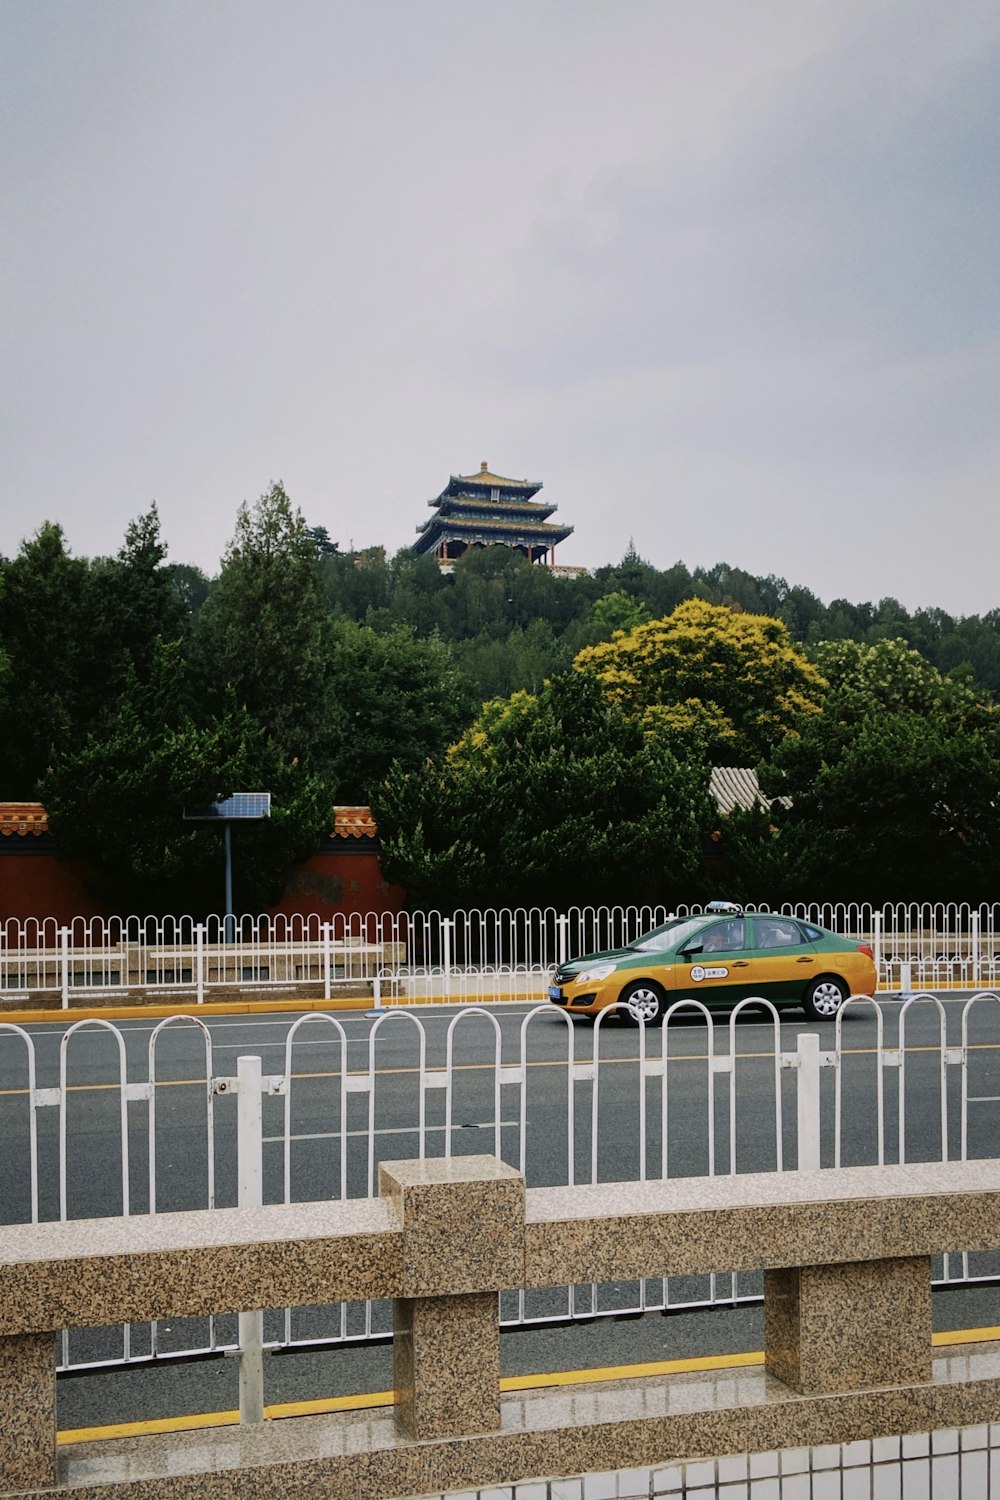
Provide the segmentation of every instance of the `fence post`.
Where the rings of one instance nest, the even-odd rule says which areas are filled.
[[[196,951],[195,956],[196,968],[197,1002],[200,1005],[204,1003],[205,989],[204,961],[205,957],[204,947],[205,929],[204,924],[198,923],[195,928]]]
[[[450,982],[452,958],[452,947],[451,943],[452,931],[454,924],[452,918],[443,918],[442,923],[442,962],[444,991],[445,995],[450,995]]]
[[[798,1038],[797,1057],[797,1165],[799,1171],[815,1171],[821,1168],[820,1140],[820,1039],[817,1033],[801,1033]]]
[[[237,1087],[238,1205],[241,1209],[262,1207],[262,1065],[259,1056],[239,1056],[237,1063]],[[239,1407],[241,1424],[263,1423],[263,1310],[239,1312]]]
[[[971,913],[971,925],[970,938],[972,969],[972,978],[973,986],[978,989],[981,982],[980,926],[980,912],[976,910]]]
[[[59,929],[60,941],[61,997],[62,1008],[67,1009],[69,1005],[69,926],[63,926]]]
[[[567,952],[568,940],[567,936],[569,919],[567,914],[557,916],[557,962],[561,965],[565,963],[568,956]]]
[[[876,988],[882,975],[882,912],[877,910],[873,912],[873,927],[872,931],[874,960],[876,969]]]
[[[324,999],[328,1001],[331,997],[331,926],[330,922],[324,922],[322,928],[324,993]]]

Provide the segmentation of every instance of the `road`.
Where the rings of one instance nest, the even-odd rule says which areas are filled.
[[[284,1127],[286,1106],[291,1124],[291,1196],[299,1200],[365,1192],[376,1161],[418,1154],[421,1031],[411,1014],[395,1013],[378,1023],[374,1092],[349,1092],[340,1116],[341,1050],[353,1080],[366,1083],[372,1017],[341,1012],[342,1034],[320,1021],[300,1027],[293,1056],[291,1096],[264,1099],[264,1202],[280,1202],[284,1191]],[[512,1331],[503,1337],[507,1374],[760,1347],[759,1307]],[[85,1025],[67,1042],[66,1199],[70,1218],[118,1213],[122,1206],[117,1040],[104,1029]],[[594,1082],[577,1079],[570,1122],[566,1063],[569,1029],[553,1010],[531,1020],[524,1097],[525,1167],[529,1185],[591,1180]],[[160,1034],[156,1054],[156,1203],[159,1210],[204,1207],[208,1191],[206,1047],[199,1028],[172,1023]],[[61,1378],[59,1424],[63,1426],[234,1406],[235,1361],[217,1359],[150,1371]],[[596,1176],[607,1182],[639,1175],[639,1102],[645,1093],[647,1172],[659,1175],[663,1134],[656,1079],[639,1086],[639,1034],[617,1023],[600,1027]],[[668,1157],[670,1175],[707,1172],[709,1124],[715,1129],[715,1170],[728,1171],[730,1074],[716,1072],[710,1109],[706,1026],[693,1018],[673,1023],[668,1037]],[[505,1068],[518,1063],[526,1005],[491,1007],[499,1032],[481,1015],[460,1022],[455,1035],[452,1152],[493,1151],[497,1137],[493,1067],[497,1047]],[[716,1029],[715,1051],[726,1056],[735,1040],[738,1168],[768,1170],[775,1165],[773,1033],[756,1012],[743,1012],[730,1031],[725,1013]],[[268,1362],[268,1401],[386,1388],[391,1382],[388,1350],[350,1345],[331,1351],[274,1355]],[[939,1011],[924,1004],[910,1009],[906,1025],[906,1156],[913,1161],[941,1156]],[[31,1208],[23,1043],[0,1032],[0,1220],[24,1220]],[[844,1017],[842,1138],[844,1163],[875,1161],[876,1022],[861,1011]],[[1000,1103],[1000,1005],[978,1006],[970,1038],[969,1105],[969,1155],[994,1154]],[[207,1017],[213,1077],[234,1076],[239,1056],[259,1055],[265,1075],[284,1072],[285,1043],[294,1015]],[[214,1201],[221,1207],[235,1202],[235,1098],[214,1096]],[[149,1205],[149,1105],[138,1099],[129,1105],[129,1207],[143,1213]],[[58,1109],[38,1109],[40,1217],[59,1215]],[[999,1319],[991,1291],[942,1294],[939,1323],[952,1327]],[[146,1080],[153,1021],[140,1016],[118,1023],[130,1082]],[[58,1084],[63,1024],[26,1027],[35,1042],[38,1089]],[[455,1007],[420,1011],[427,1069],[443,1069]],[[521,1132],[519,1087],[500,1088],[499,1137],[505,1158],[517,1162]],[[835,1028],[788,1012],[781,1025],[781,1050],[794,1053],[799,1032],[818,1032],[822,1049],[834,1048]],[[443,1089],[426,1091],[426,1151],[442,1154],[446,1119]],[[784,1165],[795,1164],[794,1071],[782,1071]],[[894,1160],[898,1130],[898,1068],[886,1071],[886,1153]],[[76,1335],[73,1360],[117,1357],[120,1337]],[[296,1313],[292,1337],[311,1340],[337,1331],[332,1313]],[[956,1154],[960,1116],[959,1068],[949,1067],[947,1113],[952,1156]],[[162,1346],[187,1349],[205,1340],[205,1327],[176,1325],[160,1329]],[[960,1045],[963,995],[943,999],[947,1046]],[[824,1070],[825,1164],[832,1163],[833,1070]],[[595,1030],[579,1022],[571,1034],[576,1062],[592,1056]],[[600,1309],[634,1305],[636,1286],[601,1289]],[[544,1318],[566,1312],[565,1294],[543,1294],[529,1311]],[[897,1046],[900,1005],[885,1002],[884,1045]],[[671,1285],[671,1298],[706,1298],[708,1287]],[[283,1338],[282,1315],[268,1314],[267,1338]],[[646,1053],[658,1057],[660,1037],[652,1036]]]

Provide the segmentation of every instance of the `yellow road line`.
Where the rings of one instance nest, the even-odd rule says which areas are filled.
[[[67,1092],[116,1091],[121,1087],[117,1080],[101,1083],[73,1084],[67,1086]],[[291,1081],[334,1079],[342,1076],[338,1070],[317,1070],[291,1073]],[[205,1087],[206,1079],[202,1078],[156,1079],[156,1087]],[[415,1065],[376,1069],[376,1077],[417,1075],[421,1071]],[[708,1054],[675,1054],[666,1059],[671,1063],[705,1064]],[[774,1052],[748,1052],[735,1054],[736,1063],[756,1060],[773,1061]],[[453,1064],[452,1071],[493,1071],[493,1062]],[[600,1062],[607,1066],[624,1066],[638,1064],[638,1056],[623,1057],[601,1057]],[[563,1066],[564,1058],[527,1060],[526,1068],[550,1068]],[[939,1052],[939,1046],[928,1044],[915,1044],[905,1048],[906,1055]],[[843,1049],[843,1057],[875,1056],[878,1049],[871,1047]],[[967,1051],[998,1050],[999,1043],[969,1043]],[[0,1098],[26,1096],[26,1088],[0,1089]],[[355,1077],[367,1076],[366,1068],[350,1070],[347,1076]],[[427,1068],[427,1074],[444,1073],[445,1068]]]
[[[501,1392],[515,1392],[619,1380],[640,1379],[677,1374],[760,1367],[766,1358],[763,1351],[684,1358],[680,1359],[500,1378]],[[61,1445],[236,1425],[239,1421],[239,1410],[224,1411],[60,1431],[56,1441]],[[272,1404],[265,1408],[266,1420],[358,1410],[373,1410],[393,1405],[393,1391]],[[938,1347],[1000,1341],[1000,1327],[994,1326],[933,1333],[932,1345]]]

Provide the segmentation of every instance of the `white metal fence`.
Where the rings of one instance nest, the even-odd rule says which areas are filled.
[[[26,1222],[268,1201],[290,1202],[375,1195],[378,1158],[494,1153],[520,1169],[533,1186],[995,1155],[1000,1121],[1000,993],[980,992],[962,1004],[950,1038],[945,1005],[929,993],[889,1007],[863,997],[851,999],[837,1017],[829,1050],[813,1032],[799,1036],[796,1051],[786,1047],[777,1011],[765,1001],[745,1001],[720,1018],[692,999],[671,1006],[662,1029],[612,1030],[610,1014],[583,1029],[550,1006],[533,1007],[514,1025],[475,1007],[439,1020],[392,1007],[350,1036],[338,1016],[314,1011],[290,1023],[276,1072],[227,1063],[218,1040],[198,1016],[171,1016],[151,1030],[141,1059],[127,1053],[127,1033],[106,1020],[86,1019],[66,1027],[54,1057],[38,1058],[39,1041],[21,1026],[0,1023],[0,1222]],[[758,1295],[757,1277],[721,1275],[504,1295],[502,1316],[511,1325],[737,1302]],[[62,1345],[62,1367],[130,1361],[236,1346],[236,1319],[205,1326],[130,1329]],[[389,1331],[387,1309],[370,1305],[268,1313],[265,1338],[272,1347],[367,1339]],[[943,1281],[1000,1277],[1000,1254],[948,1257],[937,1272]],[[844,1108],[849,1083],[864,1105]]]
[[[197,1003],[255,990],[265,994],[313,994],[330,1000],[352,985],[396,1005],[446,998],[461,1002],[533,998],[544,992],[550,969],[571,956],[624,945],[672,914],[660,906],[537,908],[339,915],[327,921],[316,914],[206,918],[79,918],[65,925],[51,918],[0,921],[0,1006],[58,1001],[65,1009],[84,1001],[113,1001],[127,994],[167,1000],[190,997]],[[996,986],[1000,981],[1000,904],[804,904],[780,909],[873,946],[883,991]],[[698,906],[678,906],[677,915],[698,910]]]

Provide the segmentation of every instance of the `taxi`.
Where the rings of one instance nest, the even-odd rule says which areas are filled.
[[[660,1025],[669,1006],[680,999],[696,999],[707,1005],[729,1005],[749,997],[766,999],[776,1006],[799,1005],[811,1020],[831,1020],[850,995],[873,995],[878,981],[873,948],[799,918],[764,912],[746,912],[729,903],[716,902],[699,915],[673,918],[620,949],[584,955],[558,966],[547,994],[550,1001],[572,1014],[593,1015],[616,1005],[620,1016],[636,1024]]]

